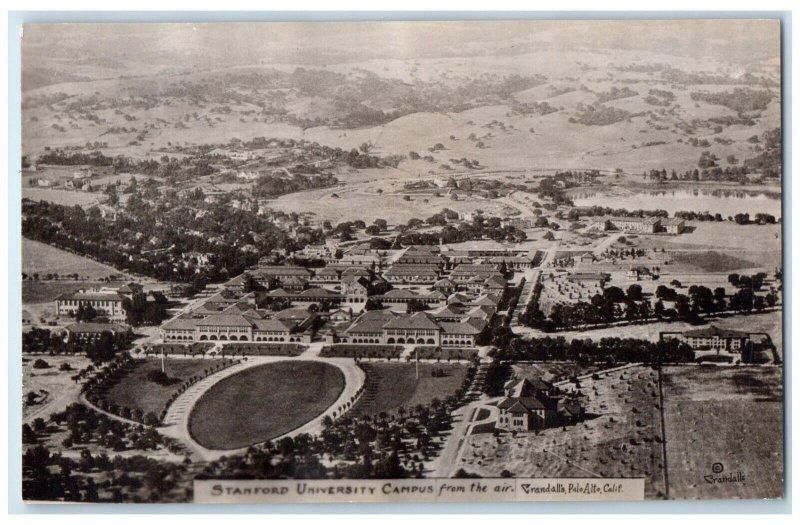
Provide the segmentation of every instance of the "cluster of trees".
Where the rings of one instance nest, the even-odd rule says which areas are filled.
[[[539,115],[543,116],[549,114],[559,111],[559,108],[554,107],[546,101],[527,103],[519,102],[515,100],[510,106],[510,107],[513,112],[525,115]]]
[[[132,332],[113,333],[109,331],[104,332],[96,339],[89,341],[72,338],[65,341],[64,337],[49,330],[35,327],[22,333],[22,352],[27,353],[45,353],[52,355],[84,353],[94,362],[109,361],[128,348]]]
[[[727,159],[728,165],[723,168],[717,165],[719,158],[707,151],[703,151],[698,162],[698,168],[678,172],[673,168],[669,174],[665,168],[660,170],[654,169],[643,173],[643,179],[657,182],[678,181],[719,181],[736,182],[742,184],[751,184],[747,176],[753,169],[743,165],[735,165],[739,161],[730,155]],[[708,147],[711,143],[699,141],[694,145],[700,147]],[[722,139],[714,140],[719,143]],[[689,144],[693,144],[691,138]]]
[[[611,106],[607,106],[600,103],[586,105],[580,103],[575,107],[579,112],[575,116],[568,119],[570,123],[578,123],[588,125],[605,126],[628,120],[633,117],[641,115],[643,113],[632,113],[622,109]]]
[[[626,86],[620,89],[613,85],[610,90],[605,92],[601,92],[597,94],[597,101],[601,103],[619,99],[632,97],[638,95],[639,93]]]
[[[673,92],[665,90],[654,89],[650,89],[647,96],[644,97],[644,101],[651,105],[662,106],[668,106],[672,104],[675,100],[675,96]]]
[[[752,220],[749,213],[738,213],[732,217],[728,217],[727,220],[731,220],[739,225],[757,224],[761,225],[770,224],[774,224],[778,221],[774,215],[766,213],[757,213]],[[687,220],[693,220],[713,222],[722,222],[726,220],[720,213],[711,214],[710,212],[679,211],[675,213],[675,217]]]
[[[581,217],[603,216],[626,217],[655,217],[668,218],[670,213],[665,210],[630,210],[623,208],[614,208],[595,205],[581,210],[573,209],[569,210],[567,217],[570,220],[577,220]]]
[[[47,151],[38,157],[36,163],[39,164],[69,166],[89,165],[90,166],[111,166],[114,159],[103,154],[99,151],[93,151],[88,153],[78,152],[69,152],[59,149]]]
[[[66,206],[45,202],[23,201],[22,235],[27,238],[40,241],[111,265],[119,269],[168,281],[196,282],[198,290],[210,282],[218,282],[239,274],[257,262],[260,253],[269,253],[278,248],[295,249],[297,244],[269,220],[250,211],[233,209],[223,203],[209,205],[203,217],[195,218],[195,213],[189,213],[176,196],[157,202],[147,202],[133,193],[129,198],[123,214],[114,222],[105,221],[96,210],[84,210],[78,206]],[[183,257],[190,252],[209,254],[210,264],[196,265]]]
[[[448,209],[440,213],[435,214],[424,221],[420,219],[411,219],[408,226],[402,225],[395,228],[400,232],[391,248],[398,249],[403,246],[414,245],[438,245],[442,243],[455,243],[473,240],[488,239],[499,241],[522,242],[527,239],[526,233],[522,230],[510,225],[502,225],[500,217],[485,217],[481,215],[475,216],[471,222],[464,222],[454,225],[447,222],[453,218]],[[444,225],[438,232],[418,232],[410,231],[410,228],[421,228],[424,224],[433,225]]]
[[[257,179],[252,189],[252,196],[259,198],[274,198],[286,194],[312,189],[322,188],[334,186],[339,182],[337,178],[331,174],[323,174],[310,177],[295,174],[290,177],[269,175],[263,175]]]
[[[169,179],[175,182],[212,174],[218,171],[214,164],[222,161],[221,157],[203,154],[184,156],[180,158],[170,157],[166,155],[162,156],[160,160],[150,159],[138,159],[124,156],[110,157],[99,151],[83,152],[72,152],[61,149],[44,152],[37,159],[35,163],[68,166],[77,166],[84,165],[100,167],[111,167],[115,173],[139,173],[150,176],[156,176]]]
[[[151,325],[160,325],[168,316],[167,308],[168,300],[162,293],[156,292],[152,292],[153,300],[149,302],[144,294],[135,294],[132,299],[126,298],[123,301],[123,308],[126,314],[126,321],[130,326]]]
[[[155,429],[137,425],[128,424],[108,417],[82,404],[73,403],[63,411],[51,415],[48,424],[35,424],[32,429],[23,427],[23,443],[28,444],[35,444],[41,441],[43,436],[52,431],[54,427],[64,427],[69,434],[62,440],[62,445],[67,448],[89,444],[93,444],[116,451],[137,450],[154,450],[167,445],[167,441]],[[168,443],[173,448],[174,443]]]
[[[776,219],[773,215],[765,213],[757,213],[752,221],[749,214],[750,213],[737,213],[733,218],[734,222],[739,225],[748,225],[754,223],[763,225],[766,224],[776,224]]]
[[[771,307],[778,303],[778,295],[771,291],[764,295],[755,295],[754,290],[760,289],[763,277],[759,277],[753,282],[750,277],[746,277],[740,288],[729,297],[725,289],[717,286],[712,292],[709,288],[699,285],[690,286],[688,290],[688,296],[664,285],[660,285],[656,290],[656,296],[659,300],[654,307],[654,313],[659,317],[684,320],[690,322],[698,322],[701,314],[707,315],[729,311],[747,313],[753,310],[760,311],[767,307]],[[674,308],[665,309],[662,301],[670,301],[674,303]],[[736,273],[729,276],[730,280]]]
[[[537,191],[539,198],[544,199],[550,199],[555,205],[562,205],[573,206],[574,203],[564,193],[564,189],[576,186],[571,177],[565,173],[561,173],[556,176],[548,176],[541,179],[538,186]]]
[[[768,275],[764,272],[759,272],[752,275],[741,275],[737,273],[732,273],[728,275],[728,282],[733,286],[739,288],[751,288],[757,291],[761,289]]]
[[[778,127],[764,132],[761,137],[755,136],[755,149],[758,154],[752,158],[745,159],[744,164],[748,169],[760,171],[766,177],[780,177],[782,172],[782,142],[781,129]]]
[[[692,100],[705,102],[711,104],[724,106],[738,113],[743,113],[757,111],[762,111],[766,109],[773,96],[770,90],[756,90],[748,88],[736,88],[731,91],[719,92],[692,92],[690,96]]]
[[[644,257],[646,254],[646,250],[641,248],[634,248],[632,247],[627,249],[623,248],[619,249],[612,249],[610,248],[604,251],[602,255],[608,258],[622,260],[631,259],[635,259],[639,257]],[[619,242],[625,242],[625,237],[619,238]]]
[[[83,502],[104,502],[113,503],[146,501],[153,502],[164,502],[175,489],[187,481],[187,464],[158,461],[142,455],[108,457],[107,453],[93,454],[85,448],[76,459],[57,453],[52,453],[44,445],[28,446],[22,459],[23,475],[22,492],[24,500]],[[146,495],[143,499],[140,495],[141,491]]]
[[[614,285],[604,289],[602,294],[598,293],[593,296],[589,302],[579,301],[569,304],[553,304],[548,317],[541,311],[537,301],[532,301],[528,311],[519,318],[522,322],[547,332],[587,325],[599,325],[608,324],[623,319],[629,321],[646,320],[652,317],[649,300],[643,298],[641,286],[634,284],[625,291]]]

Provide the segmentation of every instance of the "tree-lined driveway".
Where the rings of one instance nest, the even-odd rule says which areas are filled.
[[[189,420],[191,413],[199,399],[213,386],[226,378],[253,367],[284,361],[318,361],[337,367],[344,375],[344,388],[336,400],[320,414],[297,428],[281,436],[274,437],[271,440],[295,436],[302,433],[317,434],[323,429],[322,421],[327,417],[335,420],[335,415],[342,415],[345,404],[353,398],[365,383],[365,375],[362,369],[356,365],[352,358],[320,358],[317,352],[307,351],[298,358],[279,356],[255,356],[204,378],[191,386],[171,404],[164,419],[163,426],[159,429],[162,434],[177,439],[196,455],[206,461],[216,460],[223,456],[244,453],[247,448],[222,450],[210,449],[195,441],[189,430]],[[304,378],[297,378],[299,382]]]

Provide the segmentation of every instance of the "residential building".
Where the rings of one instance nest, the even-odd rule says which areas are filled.
[[[583,414],[583,410],[577,397],[567,395],[551,384],[539,379],[532,380],[526,379],[513,379],[505,384],[504,389],[505,397],[498,404],[499,411],[495,427],[502,430],[525,432],[543,429],[561,424],[571,423],[579,420]]]
[[[592,217],[590,220],[590,228],[602,230],[600,231],[615,230],[631,233],[652,234],[657,232],[661,224],[661,218],[657,217]]]

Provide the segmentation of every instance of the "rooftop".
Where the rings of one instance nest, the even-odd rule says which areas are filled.
[[[703,337],[708,338],[712,337],[729,338],[738,338],[747,337],[749,333],[734,330],[722,329],[713,325],[712,326],[695,330],[686,331],[682,334],[686,337]]]

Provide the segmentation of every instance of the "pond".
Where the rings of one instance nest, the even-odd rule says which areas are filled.
[[[679,211],[708,212],[712,214],[720,213],[725,218],[741,213],[749,213],[752,218],[757,213],[769,213],[777,218],[781,217],[781,193],[772,191],[759,190],[684,188],[679,189],[645,190],[639,192],[622,188],[614,188],[613,191],[580,191],[571,195],[576,206],[599,206],[617,209],[623,208],[630,211],[642,209],[647,210],[666,210],[671,216]]]

